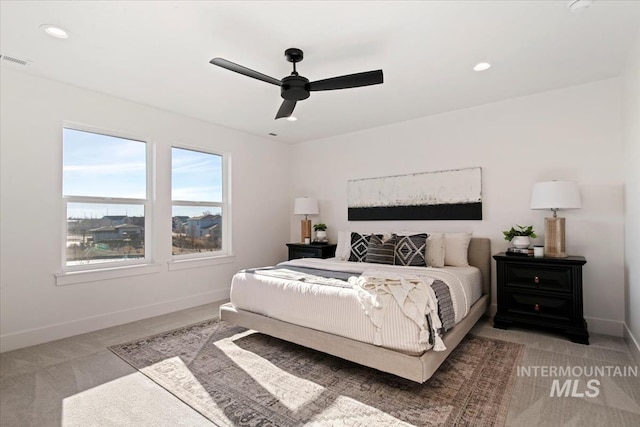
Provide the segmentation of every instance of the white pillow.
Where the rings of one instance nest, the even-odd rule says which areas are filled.
[[[468,249],[472,234],[471,232],[467,233],[445,233],[445,265],[452,266],[469,266],[468,261]]]
[[[350,241],[351,237],[351,233],[348,231],[338,231],[338,237],[336,250],[335,255],[338,259],[345,261],[349,259],[351,247]]]
[[[445,266],[445,233],[428,233],[428,237],[426,245],[426,258],[427,266],[431,267],[440,268]]]

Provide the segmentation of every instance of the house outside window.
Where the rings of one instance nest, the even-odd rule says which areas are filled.
[[[142,141],[122,137],[73,126],[63,128],[63,196],[65,211],[65,246],[63,252],[63,269],[71,271],[145,262],[149,260],[149,220],[151,208],[148,195],[149,189],[148,144]]]
[[[171,226],[172,238],[172,255],[176,258],[229,255],[231,250],[229,219],[230,208],[227,192],[229,155],[172,146],[172,222]]]

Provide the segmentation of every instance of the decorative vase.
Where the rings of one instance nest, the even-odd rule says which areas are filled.
[[[517,248],[527,248],[529,247],[531,242],[529,236],[515,236],[511,241],[512,245]]]
[[[322,230],[318,230],[320,231],[316,231],[316,241],[323,242],[327,240],[327,236],[326,231]]]

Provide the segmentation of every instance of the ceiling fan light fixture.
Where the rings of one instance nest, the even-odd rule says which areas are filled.
[[[44,24],[39,27],[42,28],[45,33],[52,37],[61,39],[65,39],[69,38],[69,32],[62,28],[58,26],[48,24]]]
[[[473,68],[474,71],[483,71],[488,70],[491,66],[491,64],[487,62],[478,62]]]

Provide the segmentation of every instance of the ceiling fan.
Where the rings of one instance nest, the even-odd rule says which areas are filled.
[[[210,61],[211,64],[281,87],[281,95],[284,100],[277,113],[275,119],[291,116],[298,100],[303,100],[309,97],[311,91],[321,91],[352,88],[379,84],[383,83],[383,70],[378,70],[346,75],[310,82],[307,78],[300,76],[296,70],[296,63],[303,60],[303,51],[297,48],[290,48],[285,50],[285,58],[294,65],[291,75],[279,80],[222,58],[215,58]]]

